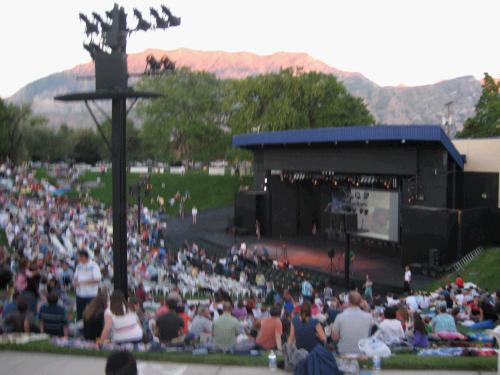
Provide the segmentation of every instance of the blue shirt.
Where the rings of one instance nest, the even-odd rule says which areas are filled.
[[[295,334],[296,346],[299,349],[304,349],[309,352],[319,343],[321,343],[317,337],[316,328],[318,322],[316,319],[312,318],[304,322],[301,320],[300,316],[297,315],[293,318],[292,322],[294,329]]]
[[[17,310],[17,302],[18,301],[14,300],[5,305],[3,309],[2,316],[3,320],[4,319],[12,312]]]
[[[442,314],[439,314],[433,318],[431,323],[435,333],[442,332],[457,332],[456,325],[453,317],[449,314],[445,313],[440,313]]]
[[[304,281],[302,284],[302,295],[307,297],[311,297],[312,295],[312,290],[313,290],[312,286],[308,281]]]
[[[67,324],[66,316],[66,312],[64,308],[56,304],[56,305],[45,304],[40,308],[39,317],[40,320],[43,321],[44,329],[45,333],[50,334],[48,335],[63,336],[64,334],[64,328]]]

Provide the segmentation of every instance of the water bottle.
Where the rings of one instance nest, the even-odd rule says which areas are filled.
[[[373,360],[373,372],[375,373],[379,373],[381,370],[381,360],[380,356],[376,356],[378,355],[374,356],[372,360]]]
[[[275,352],[272,349],[268,356],[269,365],[269,369],[272,371],[275,371],[277,368],[277,361]]]

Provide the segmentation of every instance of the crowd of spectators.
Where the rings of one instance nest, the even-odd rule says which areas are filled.
[[[335,294],[331,285],[322,286],[303,280],[298,290],[287,288],[278,291],[262,271],[262,265],[274,265],[264,249],[249,249],[244,242],[231,248],[224,257],[211,256],[196,243],[185,243],[179,250],[166,248],[167,227],[155,212],[143,209],[143,226],[139,231],[132,216],[128,219],[129,283],[128,299],[121,290],[112,290],[111,218],[109,210],[100,203],[71,200],[52,194],[47,180],[38,181],[30,168],[1,165],[0,170],[0,227],[5,231],[8,245],[0,248],[1,328],[3,332],[39,332],[59,337],[79,337],[98,344],[146,343],[165,347],[200,348],[208,351],[245,352],[268,350],[286,351],[286,346],[309,352],[320,344],[340,354],[359,354],[358,341],[373,335],[391,348],[428,348],[434,341],[468,339],[457,329],[461,325],[474,329],[494,328],[498,321],[500,310],[500,291],[492,292],[466,282],[459,276],[453,283],[431,293],[415,291],[405,284],[406,291],[400,295],[388,294],[383,296],[376,293],[376,286],[367,276],[364,290]]]

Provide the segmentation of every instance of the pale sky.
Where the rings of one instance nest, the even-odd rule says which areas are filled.
[[[500,77],[500,0],[348,0],[341,1],[327,0],[249,0],[245,1],[233,0],[123,0],[119,3],[124,5],[129,14],[130,24],[135,24],[131,16],[133,7],[137,7],[147,16],[149,7],[165,3],[183,20],[179,28],[133,35],[129,40],[129,52],[138,52],[148,48],[173,49],[182,47],[204,50],[248,51],[260,54],[269,54],[280,51],[305,52],[339,69],[359,72],[380,85],[420,85],[465,75],[473,75],[480,79],[486,70],[495,77]],[[113,0],[0,0],[0,97],[7,97],[34,79],[89,61],[89,56],[82,48],[84,26],[78,19],[79,11],[89,14],[93,9],[101,13],[112,7]]]

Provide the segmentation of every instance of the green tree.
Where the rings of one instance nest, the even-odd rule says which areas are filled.
[[[229,123],[234,133],[248,132],[271,131],[288,129],[359,125],[365,125],[375,123],[374,119],[361,99],[351,96],[345,88],[334,76],[315,72],[303,73],[299,70],[286,69],[276,73],[251,77],[238,81],[234,81],[229,85],[225,103],[229,116]]]
[[[130,161],[139,161],[148,159],[148,156],[144,154],[143,142],[141,136],[141,130],[135,126],[132,120],[127,119],[126,126],[126,137],[127,159]],[[109,160],[111,159],[111,153],[106,142],[102,137],[100,133],[96,132],[98,136],[100,148],[100,152],[103,157]],[[102,130],[107,141],[111,146],[112,138],[112,129],[111,122],[105,121],[102,125]]]
[[[46,120],[42,117],[34,116],[29,105],[22,105],[18,106],[11,103],[6,103],[0,99],[0,133],[1,137],[0,144],[0,153],[3,158],[9,158],[12,162],[17,163],[25,156],[26,151],[25,138],[31,128],[45,124]]]
[[[76,141],[77,135],[75,131],[70,128],[65,124],[63,124],[57,129],[50,128],[46,126],[41,126],[32,128],[27,131],[25,139],[28,156],[32,160],[53,162],[60,161],[70,161]]]
[[[102,139],[100,135],[93,131],[89,129],[84,129],[79,132],[74,148],[73,153],[73,159],[77,162],[81,162],[90,164],[94,164],[98,161],[103,160],[103,150]]]
[[[192,160],[209,161],[224,156],[226,149],[230,146],[229,137],[225,128],[222,106],[224,92],[223,83],[212,74],[205,72],[193,72],[186,68],[181,68],[170,74],[160,78],[144,79],[140,84],[141,88],[161,93],[162,97],[155,100],[144,102],[139,106],[138,112],[144,121],[141,134],[141,138],[145,148],[152,159],[176,161],[183,160]]]
[[[481,96],[475,108],[475,115],[472,117],[467,119],[461,132],[457,133],[457,138],[470,138],[487,137],[500,136],[500,81],[498,84],[489,74],[485,73],[482,92]]]

